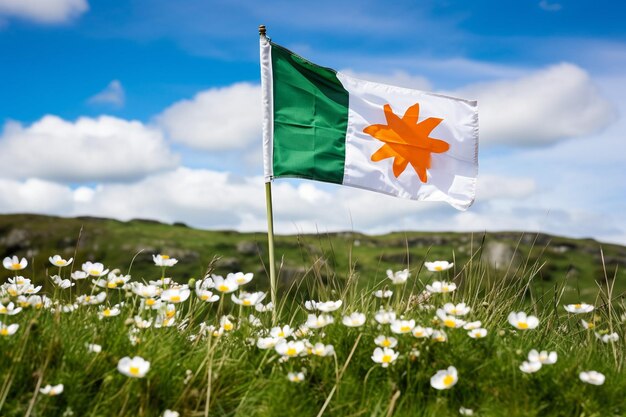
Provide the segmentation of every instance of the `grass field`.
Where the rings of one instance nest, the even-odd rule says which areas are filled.
[[[261,242],[261,235],[201,231],[152,223],[30,217],[2,225],[4,244],[15,229],[24,230],[29,248],[7,247],[2,289],[0,313],[0,416],[120,416],[334,416],[619,416],[626,415],[626,385],[624,337],[625,310],[621,271],[607,264],[606,257],[618,257],[623,247],[606,245],[599,258],[580,241],[557,238],[540,246],[536,235],[526,244],[523,235],[510,239],[517,247],[506,266],[498,267],[485,257],[487,239],[447,234],[436,237],[448,243],[425,247],[425,234],[394,234],[381,237],[347,234],[279,238],[278,249],[286,257],[282,270],[297,269],[280,285],[276,307],[270,309],[263,255],[238,246],[238,242]],[[576,277],[560,276],[561,266],[552,267],[549,280],[544,274],[554,254],[577,258]],[[454,261],[452,268],[430,271],[424,261]],[[63,268],[47,261],[53,255],[77,259]],[[79,227],[92,221],[100,226],[91,230],[86,226],[77,245]],[[569,245],[568,251],[550,249],[556,240],[557,246]],[[227,276],[237,267],[253,276],[241,274]],[[389,298],[377,298],[376,293],[392,292]],[[518,311],[537,318],[513,317]],[[547,354],[528,357],[533,349]],[[394,283],[386,269],[397,272]],[[162,266],[178,256],[174,266]],[[103,261],[105,266],[83,264]],[[143,244],[146,250],[134,257]],[[74,226],[76,235],[66,233]],[[596,327],[585,328],[583,321]]]

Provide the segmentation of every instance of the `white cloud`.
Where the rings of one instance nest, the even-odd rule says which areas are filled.
[[[256,141],[261,141],[261,93],[260,86],[247,83],[239,83],[226,87],[209,89],[196,94],[193,99],[180,101],[169,107],[155,119],[165,130],[171,139],[197,149],[208,150],[224,150],[241,149]]]
[[[12,16],[37,22],[50,24],[61,23],[68,21],[79,16],[87,11],[89,6],[86,0],[0,0],[0,15]]]
[[[360,72],[349,69],[340,71],[346,74],[353,77],[365,80],[408,88],[429,91],[433,88],[431,84],[427,78],[417,75],[412,75],[405,71],[399,70],[395,70],[389,74],[385,74],[366,72]]]
[[[73,195],[72,191],[69,187],[46,181],[35,179],[29,179],[23,182],[9,179],[0,179],[0,195],[4,196],[0,200],[0,211],[3,213],[21,213],[52,214],[61,215],[69,213],[73,206]]]
[[[170,151],[160,131],[136,121],[130,121],[107,116],[92,118],[83,117],[74,122],[67,121],[55,116],[48,115],[27,127],[15,122],[8,122],[0,139],[0,164],[3,168],[2,176],[12,178],[38,178],[56,181],[79,182],[102,181],[126,181],[140,178],[150,173],[173,168],[178,165],[178,157]]]
[[[558,3],[551,3],[546,0],[541,0],[539,3],[539,7],[544,10],[547,11],[558,11],[562,9],[562,5]]]
[[[616,119],[616,111],[612,103],[605,99],[584,70],[572,64],[562,63],[536,72],[527,76],[517,79],[471,85],[456,92],[459,96],[479,99],[479,121],[481,132],[481,143],[528,146],[549,144],[565,139],[587,135],[598,131],[608,125]]]
[[[112,105],[116,107],[122,107],[125,102],[125,92],[123,86],[119,80],[114,80],[109,83],[105,89],[90,98],[89,98],[88,102],[92,104],[107,104]]]

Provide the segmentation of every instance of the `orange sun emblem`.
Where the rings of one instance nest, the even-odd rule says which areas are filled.
[[[444,119],[430,117],[418,123],[419,113],[419,102],[407,109],[402,118],[396,115],[389,104],[384,104],[384,111],[387,123],[386,125],[374,124],[366,127],[363,131],[384,143],[371,157],[372,161],[377,162],[387,158],[394,157],[393,171],[396,178],[403,173],[409,163],[414,169],[423,184],[427,182],[427,170],[431,165],[431,153],[444,153],[451,147],[447,142],[429,137],[430,132]]]

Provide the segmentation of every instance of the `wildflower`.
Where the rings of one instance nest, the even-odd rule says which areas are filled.
[[[332,316],[324,314],[318,316],[313,314],[309,314],[307,319],[306,326],[310,328],[317,329],[324,327],[334,322],[334,320]]]
[[[303,324],[298,327],[298,328],[293,334],[294,337],[296,338],[300,338],[304,337],[308,335],[310,331],[310,328],[305,324]]]
[[[222,276],[212,275],[212,279],[214,283],[216,290],[223,293],[231,293],[237,290],[239,286],[237,282],[234,277],[233,278],[230,273],[225,280]]]
[[[557,362],[557,353],[553,351],[554,352],[550,352],[544,351],[539,352],[534,349],[529,352],[528,357],[529,362],[540,362],[544,365],[548,364],[553,364]]]
[[[80,304],[87,305],[94,305],[101,304],[106,298],[106,294],[105,292],[101,292],[94,295],[83,295],[76,298],[76,303],[80,305]]]
[[[152,323],[152,320],[144,320],[141,316],[137,315],[135,315],[133,321],[134,323],[137,328],[141,329],[145,329],[151,327]]]
[[[583,328],[588,329],[594,329],[595,327],[595,323],[591,322],[587,322],[587,321],[581,319],[581,324]]]
[[[375,297],[383,299],[384,298],[389,298],[393,295],[393,291],[389,290],[378,290],[373,293],[373,294]]]
[[[305,347],[304,342],[300,341],[290,341],[288,342],[284,340],[275,345],[275,351],[279,354],[288,357],[294,357],[300,355],[304,351]]]
[[[342,300],[341,300],[336,301],[316,302],[316,308],[320,311],[328,313],[328,312],[332,312],[340,308],[342,304]]]
[[[458,380],[458,375],[457,370],[454,366],[450,366],[447,370],[439,370],[436,374],[431,377],[430,382],[431,386],[436,389],[441,390],[450,388],[456,384]]]
[[[488,333],[486,329],[482,328],[476,328],[478,329],[473,329],[469,331],[468,332],[468,336],[474,339],[477,339],[486,337],[487,333]]]
[[[175,265],[178,261],[178,260],[167,255],[164,255],[160,254],[158,255],[152,255],[153,259],[153,263],[154,262],[156,266],[167,267],[171,267]]]
[[[177,411],[173,411],[168,409],[167,408],[164,412],[162,417],[179,417],[180,415]]]
[[[518,329],[524,330],[529,329],[533,329],[537,327],[539,323],[538,318],[532,315],[528,316],[523,312],[511,312],[508,317],[508,320],[510,324]]]
[[[59,384],[54,386],[52,386],[48,384],[44,388],[40,388],[40,393],[50,396],[55,396],[60,394],[63,392],[64,388],[63,384]]]
[[[196,287],[195,291],[196,295],[199,299],[203,301],[212,303],[218,301],[220,298],[220,296],[216,294],[209,290]]]
[[[130,357],[125,357],[119,360],[117,368],[119,372],[127,376],[131,377],[140,378],[144,377],[150,368],[150,362],[145,360],[141,356],[136,356],[131,359]]]
[[[109,269],[105,270],[103,264],[101,263],[97,263],[87,262],[82,264],[82,270],[90,275],[90,276],[99,277],[106,275],[109,271]]]
[[[409,272],[408,269],[403,269],[405,270],[393,272],[392,270],[388,270],[386,271],[387,277],[391,280],[393,284],[398,285],[400,285],[405,284],[409,276]]]
[[[305,377],[305,373],[303,372],[296,372],[298,373],[293,372],[289,372],[287,377],[289,381],[296,383],[302,382],[303,381]]]
[[[251,326],[256,327],[261,327],[262,325],[262,323],[260,319],[251,314],[250,314],[248,318],[248,322],[249,322]]]
[[[155,297],[161,293],[161,289],[155,285],[148,285],[141,283],[137,282],[133,282],[130,287],[131,291],[135,294],[143,298],[150,298]]]
[[[285,339],[286,338],[292,335],[293,331],[293,329],[291,329],[289,325],[285,325],[282,327],[275,327],[270,330],[270,334],[272,337]]]
[[[119,315],[121,311],[120,310],[117,306],[112,307],[114,308],[108,308],[101,309],[99,313],[98,314],[99,318],[102,319],[106,317],[113,317]]]
[[[429,327],[423,328],[425,327],[419,326],[415,326],[412,330],[413,337],[420,338],[430,337],[433,333],[433,329]]]
[[[475,322],[469,322],[467,323],[462,327],[466,330],[471,330],[481,328],[482,322],[480,321],[473,321]]]
[[[434,272],[438,272],[447,270],[453,267],[454,263],[450,263],[447,261],[435,261],[433,262],[424,262],[424,264],[429,271]]]
[[[227,279],[231,279],[239,286],[245,285],[246,284],[250,282],[253,278],[253,273],[248,273],[239,272],[235,273],[230,273],[227,275]]]
[[[265,298],[267,294],[263,292],[258,292],[250,293],[243,291],[236,297],[235,294],[231,294],[231,300],[235,303],[239,305],[248,306],[253,306],[260,302]]]
[[[390,328],[393,333],[399,334],[403,334],[411,332],[411,331],[415,326],[415,320],[411,319],[412,320],[395,320],[390,323]]]
[[[451,303],[446,303],[443,307],[443,309],[447,314],[457,316],[466,315],[472,309],[464,303],[455,304]]]
[[[234,325],[231,320],[232,317],[228,316],[222,316],[220,319],[220,327],[226,331],[231,331],[234,329]]]
[[[55,266],[60,267],[64,267],[70,265],[73,261],[73,257],[68,260],[63,259],[60,255],[55,255],[51,257],[49,257],[49,259],[50,263]]]
[[[71,273],[70,277],[75,280],[79,280],[86,279],[89,275],[87,272],[83,271],[78,271],[78,270]]]
[[[595,335],[598,339],[605,343],[615,342],[619,340],[619,335],[615,332],[608,334],[601,335],[601,334],[596,332]]]
[[[262,337],[258,339],[257,338],[256,345],[259,349],[269,349],[273,348],[280,342],[284,340],[284,339],[276,337]]]
[[[580,373],[579,376],[580,380],[586,383],[592,384],[595,385],[602,385],[605,381],[605,376],[601,373],[596,371],[590,370],[592,371],[585,371]]]
[[[15,308],[15,306],[13,302],[9,302],[6,306],[0,302],[0,314],[9,315],[15,315],[22,311],[22,307],[19,307]]]
[[[393,348],[398,345],[397,344],[398,342],[396,338],[392,337],[388,337],[383,335],[379,335],[374,339],[374,343],[378,346],[386,348]]]
[[[586,313],[590,312],[594,310],[594,306],[585,303],[581,303],[579,304],[572,304],[566,305],[564,306],[565,310],[571,313],[577,314],[582,313]]]
[[[461,406],[459,409],[459,414],[467,416],[473,416],[474,414],[472,409],[466,408]]]
[[[443,281],[435,281],[430,285],[426,285],[426,288],[428,292],[433,293],[447,293],[452,292],[457,289],[456,288],[456,284]]]
[[[447,335],[444,331],[440,330],[433,330],[431,337],[432,340],[443,343],[444,342],[446,342],[448,340]]]
[[[149,285],[153,285],[158,287],[162,287],[172,285],[178,285],[169,277],[164,277],[157,280],[149,280],[148,283]]]
[[[382,349],[378,346],[374,351],[372,356],[372,360],[377,363],[380,363],[382,367],[386,368],[391,363],[397,359],[399,355],[399,353],[390,348],[386,347]]]
[[[323,343],[317,343],[313,346],[312,351],[312,353],[317,356],[323,357],[333,355],[334,353],[334,349],[333,345],[329,344],[330,345],[326,345]]]
[[[440,309],[439,308],[436,312],[437,317],[440,319],[443,325],[449,328],[458,328],[463,326],[466,322],[451,315],[447,315],[444,310]]]
[[[16,271],[21,270],[26,268],[28,264],[27,260],[23,257],[20,261],[17,256],[12,256],[14,257],[5,257],[3,260],[3,266],[8,270]]]
[[[87,343],[86,346],[88,351],[92,353],[99,353],[103,350],[102,349],[101,345],[97,344],[91,344]]]
[[[388,324],[390,323],[396,319],[396,312],[392,311],[379,310],[375,315],[375,320],[380,324]]]
[[[71,287],[75,285],[75,283],[73,283],[68,279],[62,279],[59,275],[55,275],[51,277],[51,278],[54,284],[61,289],[66,289]]]
[[[19,327],[19,324],[13,324],[7,325],[1,322],[0,323],[0,336],[10,336],[14,334],[15,334]]]
[[[414,361],[415,360],[420,356],[420,352],[418,349],[414,348],[409,352],[409,355],[410,359]]]
[[[255,310],[259,312],[268,312],[273,311],[274,307],[274,303],[270,302],[265,305],[259,303],[255,305]]]
[[[178,303],[186,301],[190,295],[190,291],[187,287],[183,287],[179,289],[177,288],[171,288],[164,291],[161,295],[161,299],[166,302],[173,303]]]
[[[362,326],[365,322],[366,321],[366,317],[364,313],[354,312],[352,314],[344,316],[342,320],[342,322],[345,326],[350,327],[358,327]]]
[[[519,368],[522,372],[527,373],[532,373],[536,372],[541,369],[542,365],[542,363],[538,361],[524,361],[520,366]]]

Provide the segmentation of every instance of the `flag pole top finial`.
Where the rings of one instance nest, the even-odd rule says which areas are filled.
[[[259,25],[259,35],[263,37],[267,36],[266,35],[266,26],[264,25]]]

